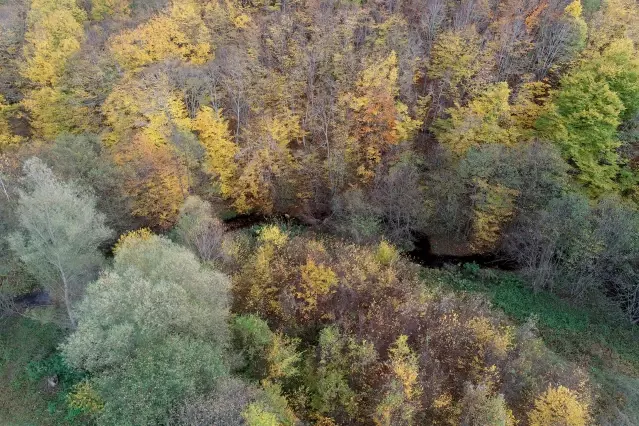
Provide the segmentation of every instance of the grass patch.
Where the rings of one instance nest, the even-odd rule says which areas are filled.
[[[65,391],[79,378],[64,364],[56,350],[59,343],[65,336],[65,331],[52,324],[45,324],[21,317],[12,317],[0,320],[0,424],[8,426],[42,426],[68,424],[72,421],[67,418],[67,411],[65,401]],[[45,383],[47,376],[56,374],[61,381],[55,390],[48,389]]]

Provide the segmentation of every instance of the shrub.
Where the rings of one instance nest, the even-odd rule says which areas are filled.
[[[534,408],[529,415],[529,420],[530,426],[584,426],[588,424],[589,417],[587,404],[579,401],[576,393],[565,387],[561,386],[555,387],[549,386],[548,389],[535,400]]]

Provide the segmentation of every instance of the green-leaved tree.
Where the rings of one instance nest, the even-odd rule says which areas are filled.
[[[105,217],[95,209],[96,201],[93,195],[74,184],[59,181],[48,167],[37,158],[31,158],[24,163],[24,190],[20,191],[17,209],[19,230],[9,237],[10,247],[38,280],[50,293],[54,300],[63,302],[71,325],[75,328],[76,322],[72,303],[80,297],[86,284],[95,278],[104,259],[97,247],[111,235],[111,231],[104,223]]]
[[[78,311],[78,328],[63,346],[63,354],[70,364],[91,374],[94,387],[105,403],[97,418],[99,425],[146,425],[165,424],[171,411],[186,399],[213,390],[218,379],[227,375],[224,352],[227,336],[227,294],[228,280],[224,275],[204,268],[190,251],[162,237],[138,231],[122,238],[117,246],[113,269],[88,287],[86,296]]]

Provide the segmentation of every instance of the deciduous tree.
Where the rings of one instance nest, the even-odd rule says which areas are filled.
[[[216,382],[228,373],[223,349],[227,341],[228,279],[220,273],[204,269],[191,252],[165,239],[146,232],[123,236],[116,248],[113,268],[88,287],[86,297],[79,308],[78,327],[63,346],[65,357],[73,366],[92,374],[92,382],[105,404],[98,416],[99,424],[153,424],[165,421],[171,410],[187,398],[212,389]]]
[[[19,193],[17,212],[21,230],[10,236],[10,246],[38,279],[43,286],[49,290],[54,298],[62,301],[66,309],[70,325],[75,328],[77,320],[74,310],[74,302],[82,296],[85,286],[97,273],[103,259],[97,249],[102,242],[109,238],[111,231],[104,224],[105,217],[95,209],[96,202],[94,196],[73,184],[58,181],[50,170],[37,157],[26,161],[24,165],[25,178],[23,191]]]

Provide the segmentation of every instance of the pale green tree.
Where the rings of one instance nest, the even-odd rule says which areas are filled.
[[[113,269],[87,288],[87,294],[78,311],[78,328],[62,348],[65,357],[72,366],[90,373],[96,389],[105,403],[97,419],[100,425],[146,425],[166,423],[170,411],[186,399],[212,390],[217,380],[227,375],[224,353],[227,337],[227,298],[228,280],[224,275],[204,268],[190,251],[162,237],[155,236],[147,231],[133,233],[123,237],[117,245]]]
[[[86,284],[95,277],[103,261],[103,257],[98,250],[98,246],[111,236],[111,231],[104,223],[106,218],[95,209],[96,201],[93,195],[74,184],[59,181],[45,164],[37,158],[31,158],[24,163],[24,190],[20,191],[17,209],[19,230],[9,237],[10,246],[28,269],[51,294],[54,300],[63,301],[71,326],[75,327],[76,321],[73,309],[73,302],[80,297]]]

